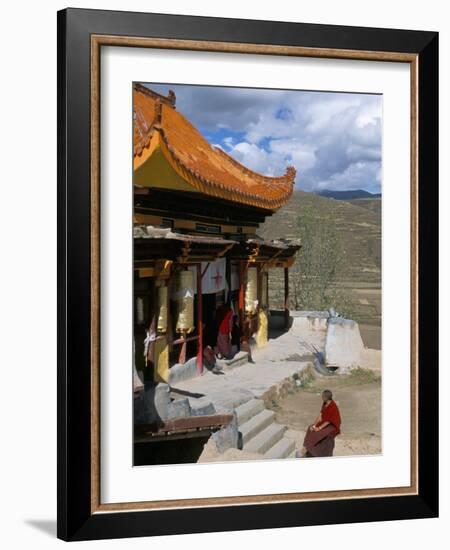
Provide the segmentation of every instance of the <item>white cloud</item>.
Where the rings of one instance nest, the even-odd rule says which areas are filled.
[[[229,148],[231,148],[233,146],[234,142],[234,138],[230,136],[223,139],[223,143]]]
[[[375,182],[380,184],[381,175],[378,163],[374,162],[355,162],[357,163],[350,164],[343,172],[335,173],[326,180],[320,181],[318,183],[318,189],[334,189],[343,190],[366,189],[368,182]]]
[[[214,137],[214,141],[238,160],[252,169],[268,175],[279,175],[284,173],[287,165],[292,164],[297,168],[297,186],[311,191],[318,188],[347,189],[359,187],[374,192],[380,191],[381,157],[381,132],[382,96],[364,94],[270,90],[168,85],[153,87],[165,94],[169,88],[174,89],[177,96],[177,107],[197,128]]]
[[[283,174],[286,168],[286,163],[282,157],[264,149],[252,143],[246,142],[240,142],[231,149],[230,154],[236,158],[240,162],[255,171],[263,173],[271,176]]]

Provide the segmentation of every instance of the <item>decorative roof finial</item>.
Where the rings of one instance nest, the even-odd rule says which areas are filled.
[[[297,172],[296,168],[293,166],[288,166],[286,170],[285,175],[286,177],[294,182]]]
[[[167,98],[170,104],[174,107],[175,107],[176,101],[176,96],[174,91],[173,90],[169,90]]]

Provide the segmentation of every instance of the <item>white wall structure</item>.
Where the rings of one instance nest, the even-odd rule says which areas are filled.
[[[336,317],[332,317],[328,319],[328,323],[325,347],[325,360],[328,367],[339,367],[339,372],[345,372],[352,368],[361,366],[363,359],[364,345],[360,333],[358,323],[352,320]]]
[[[327,323],[330,316],[328,311],[291,311],[291,315],[293,318],[293,322],[296,327],[306,330],[321,331],[327,331]]]

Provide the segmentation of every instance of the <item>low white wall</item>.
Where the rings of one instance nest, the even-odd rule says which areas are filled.
[[[328,319],[328,326],[325,345],[325,360],[328,366],[335,366],[344,372],[348,370],[362,365],[364,357],[364,345],[360,333],[358,323],[352,320],[336,317]]]
[[[327,331],[327,325],[328,319],[327,317],[307,316],[295,316],[293,319],[293,325],[301,330],[311,331],[320,331],[324,332]]]

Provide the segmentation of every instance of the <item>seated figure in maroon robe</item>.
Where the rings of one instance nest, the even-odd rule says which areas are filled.
[[[304,451],[303,457],[319,457],[332,456],[335,444],[335,437],[340,433],[341,419],[339,408],[334,400],[330,390],[323,390],[322,397],[323,402],[320,413],[314,423],[308,427],[303,443]]]

